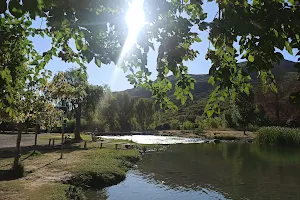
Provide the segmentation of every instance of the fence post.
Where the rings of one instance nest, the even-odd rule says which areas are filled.
[[[117,151],[118,145],[118,144],[115,144],[115,148]]]
[[[85,141],[84,144],[84,149],[88,148],[87,147],[87,141]]]
[[[52,142],[52,148],[54,148],[55,143],[55,139],[53,139]]]
[[[100,148],[101,150],[102,148],[103,143],[101,141]]]
[[[51,140],[53,139],[49,139],[49,145],[48,145],[50,148],[51,144]]]

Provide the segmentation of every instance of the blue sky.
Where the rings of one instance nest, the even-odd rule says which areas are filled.
[[[134,87],[127,81],[126,75],[122,70],[113,65],[102,65],[101,68],[97,67],[92,61],[90,64],[87,64],[87,70],[89,83],[95,85],[101,85],[108,84],[113,91],[120,91]],[[197,58],[193,61],[187,62],[188,69],[190,74],[207,74],[209,70],[211,62],[205,59],[205,53],[209,45],[209,41],[207,40],[208,34],[207,32],[202,32],[198,34],[202,41],[203,42],[192,45],[192,48],[198,50],[200,53]],[[58,71],[64,71],[68,69],[73,67],[77,67],[77,64],[67,63],[63,62],[58,58],[54,58],[45,68],[50,69],[54,75]],[[33,42],[38,51],[43,52],[51,48],[51,40],[48,38],[34,37]],[[152,78],[155,79],[156,73],[156,54],[158,53],[151,50],[148,55],[148,67],[152,74]],[[203,8],[204,12],[208,13],[207,21],[211,21],[216,14],[218,9],[215,3],[204,3]],[[295,56],[290,56],[287,52],[283,52],[285,59],[290,60],[296,61]],[[41,22],[39,20],[34,23],[39,26]]]

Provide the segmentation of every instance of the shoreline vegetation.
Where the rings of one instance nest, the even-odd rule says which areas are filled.
[[[260,145],[274,146],[293,147],[300,147],[300,128],[295,128],[279,127],[273,126],[275,127],[263,127],[258,130],[256,134],[255,141]]]
[[[70,147],[64,150],[63,159],[59,159],[60,155],[59,147],[49,150],[42,148],[39,149],[41,153],[32,154],[31,151],[21,156],[22,163],[24,167],[24,177],[17,179],[9,180],[9,177],[4,177],[5,173],[9,173],[10,165],[13,159],[13,152],[5,151],[5,153],[1,152],[0,178],[3,178],[0,182],[0,193],[3,198],[8,200],[21,199],[35,200],[46,199],[60,199],[64,200],[71,199],[85,199],[83,195],[82,189],[98,189],[117,184],[126,179],[126,172],[137,162],[142,158],[138,149],[127,149],[122,147],[115,149],[114,142],[110,144],[108,143],[100,150],[98,142],[89,142],[87,148],[84,148],[84,142],[74,144]],[[117,141],[120,143],[126,141]]]

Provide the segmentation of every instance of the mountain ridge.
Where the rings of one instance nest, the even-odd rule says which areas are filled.
[[[212,91],[213,91],[213,87],[212,85],[208,83],[209,75],[207,74],[189,74],[190,76],[196,80],[194,90],[191,91],[195,99],[203,98],[207,98]],[[282,76],[288,72],[298,72],[298,69],[293,66],[297,63],[292,61],[286,60],[281,60],[279,64],[274,64],[274,69],[273,67],[272,71],[275,77],[277,77]],[[148,91],[143,88],[136,87],[138,88],[123,90],[128,93],[133,97],[142,98],[149,98],[153,97],[151,91]],[[174,85],[176,81],[174,74],[167,77],[171,82]],[[252,81],[257,81],[257,75],[253,73],[252,75],[251,73]],[[171,100],[173,95],[173,94],[173,90],[168,93]],[[247,62],[242,62],[238,64],[242,66],[247,64],[245,63]]]

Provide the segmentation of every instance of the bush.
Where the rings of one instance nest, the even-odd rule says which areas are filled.
[[[288,146],[300,146],[300,129],[280,127],[264,127],[259,129],[256,135],[255,139],[256,143],[260,144],[261,145],[269,145]]]
[[[204,131],[201,127],[199,127],[195,129],[194,132],[195,134],[201,136],[199,135],[203,135]]]
[[[179,120],[175,119],[173,121],[172,119],[170,123],[171,129],[175,130],[179,130],[180,128],[180,124]]]
[[[199,128],[204,129],[212,129],[210,128],[216,129],[221,128],[225,128],[227,127],[227,123],[224,116],[211,118],[207,118],[202,116],[198,116],[196,120],[196,123]]]
[[[193,130],[195,128],[194,124],[190,121],[185,121],[183,124],[183,129],[186,130]]]

